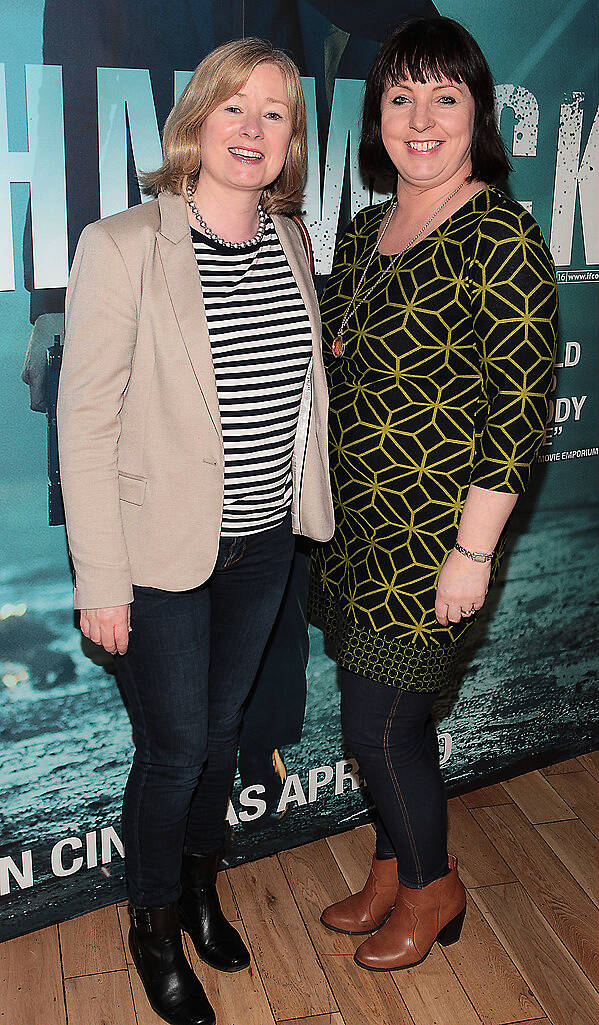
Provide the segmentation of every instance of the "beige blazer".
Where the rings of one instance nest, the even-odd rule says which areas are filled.
[[[218,551],[224,487],[224,457],[217,391],[201,288],[183,197],[162,193],[159,198],[86,226],[79,241],[67,288],[65,341],[57,409],[61,475],[68,539],[75,571],[75,608],[98,608],[125,604],[133,600],[132,583],[175,591],[197,587],[211,575]],[[313,354],[302,395],[293,459],[292,531],[323,542],[333,536],[334,520],[329,479],[327,435],[328,396],[322,358],[318,303],[299,230],[289,217],[274,215],[273,222],[307,309],[312,329]]]

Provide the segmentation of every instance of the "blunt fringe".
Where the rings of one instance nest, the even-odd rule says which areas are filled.
[[[206,117],[221,104],[239,91],[259,63],[275,64],[282,73],[286,83],[292,133],[285,163],[277,179],[263,193],[261,201],[263,208],[270,213],[293,213],[301,208],[307,165],[307,138],[305,102],[298,69],[289,56],[266,41],[254,37],[225,43],[209,53],[198,66],[166,120],[163,133],[163,163],[157,170],[139,174],[139,180],[143,193],[155,195],[164,190],[178,195],[184,192],[188,180],[196,179],[201,165],[199,130]]]
[[[397,171],[384,147],[381,134],[381,99],[386,89],[409,78],[419,83],[446,78],[466,85],[474,99],[475,111],[471,149],[472,177],[490,185],[505,180],[512,170],[499,129],[496,112],[493,79],[487,62],[478,44],[462,25],[451,19],[443,17],[422,17],[409,20],[397,27],[382,46],[366,79],[361,140],[359,148],[360,167],[364,178],[395,186]]]

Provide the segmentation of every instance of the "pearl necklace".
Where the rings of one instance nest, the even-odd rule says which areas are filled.
[[[331,345],[333,355],[338,358],[344,354],[344,348],[343,335],[351,316],[370,295],[378,285],[394,268],[400,256],[415,243],[430,225],[441,210],[460,190],[469,179],[465,179],[459,186],[450,193],[417,232],[400,251],[392,256],[390,263],[379,275],[374,283],[356,303],[356,297],[362,286],[369,268],[393,216],[397,206],[397,198],[393,203],[386,220],[371,252],[369,258],[345,313],[339,330]]]
[[[207,237],[224,247],[235,249],[243,249],[257,244],[261,241],[264,234],[266,222],[266,214],[259,203],[257,209],[259,217],[259,225],[258,230],[255,236],[248,240],[236,242],[227,241],[219,236],[209,228],[199,211],[195,203],[193,196],[193,189],[191,185],[187,185],[187,201],[194,215]]]

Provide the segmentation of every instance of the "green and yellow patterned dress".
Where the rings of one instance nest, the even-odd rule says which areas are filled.
[[[323,346],[330,393],[330,460],[336,528],[333,540],[317,548],[313,558],[310,603],[312,621],[324,630],[328,649],[342,668],[400,688],[431,692],[449,683],[461,643],[474,620],[441,626],[433,614],[438,573],[456,538],[459,519],[470,483],[489,490],[517,493],[525,490],[545,429],[557,330],[557,296],[554,266],[537,224],[528,212],[493,186],[480,191],[437,229],[406,252],[350,320],[344,334],[345,354],[335,358],[331,346],[371,251],[389,202],[360,211],[338,245],[332,272],[322,299]],[[376,255],[361,290],[366,292],[392,257]]]

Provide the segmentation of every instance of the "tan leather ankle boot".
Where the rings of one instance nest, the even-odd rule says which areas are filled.
[[[457,858],[449,856],[449,873],[421,889],[413,889],[400,884],[394,909],[385,923],[376,933],[361,944],[354,957],[357,964],[367,969],[382,971],[408,967],[424,961],[436,939],[444,946],[454,942],[459,938],[465,913],[466,893],[457,873]]]
[[[326,908],[321,915],[321,922],[328,928],[338,932],[361,935],[378,929],[389,915],[394,905],[398,887],[397,866],[397,858],[381,859],[373,858],[370,873],[362,890]]]

